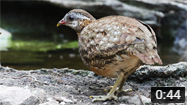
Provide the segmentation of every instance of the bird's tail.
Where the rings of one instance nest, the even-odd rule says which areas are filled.
[[[156,63],[161,64],[162,64],[162,61],[159,56],[156,50],[149,50],[149,52],[148,50],[146,54],[144,53],[145,54],[139,53],[135,55],[139,58],[140,58],[140,59],[143,63],[152,65]]]

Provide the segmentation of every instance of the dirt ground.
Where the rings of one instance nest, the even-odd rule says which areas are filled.
[[[66,68],[58,69],[45,69],[25,71],[18,71],[12,68],[6,67],[0,67],[0,85],[25,87],[26,86],[33,89],[36,88],[40,88],[44,90],[48,96],[53,97],[55,101],[62,102],[57,98],[62,96],[73,101],[73,103],[67,103],[64,105],[70,105],[74,104],[81,105],[121,105],[126,104],[124,105],[136,104],[130,101],[132,97],[136,95],[140,95],[144,96],[148,99],[150,99],[151,87],[168,86],[187,87],[187,63],[183,62],[177,64],[166,66],[144,66],[139,68],[136,72],[129,76],[129,77],[125,83],[123,89],[133,89],[132,92],[123,93],[119,93],[117,101],[110,100],[103,102],[92,102],[92,99],[88,96],[95,95],[106,95],[111,86],[113,85],[116,79],[114,78],[110,78],[104,77],[97,75],[90,71],[80,70],[75,70]],[[187,95],[186,100],[182,105],[187,104]],[[138,96],[137,100],[140,100]],[[142,105],[145,103],[141,102]],[[154,104],[152,103],[146,103],[149,104]],[[187,89],[185,92],[187,93]],[[61,105],[63,104],[58,104]],[[177,104],[172,104],[175,105]]]

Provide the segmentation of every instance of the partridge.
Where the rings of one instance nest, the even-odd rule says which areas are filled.
[[[151,65],[156,63],[163,64],[157,52],[157,43],[155,34],[152,28],[148,25],[139,20],[133,18],[122,16],[109,16],[101,18],[96,20],[94,17],[84,10],[80,9],[74,9],[69,12],[58,22],[57,27],[61,25],[65,25],[70,27],[76,31],[78,35],[79,52],[82,60],[87,67],[95,73],[107,77],[112,77],[117,79],[113,87],[110,91],[106,96],[92,96],[94,101],[103,101],[113,99],[117,99],[115,92],[119,85],[118,92],[122,91],[122,88],[128,76],[136,70],[140,66],[143,64],[149,64]]]

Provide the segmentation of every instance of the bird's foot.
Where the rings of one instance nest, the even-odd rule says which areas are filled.
[[[126,90],[120,89],[117,87],[116,89],[116,93],[127,92],[134,91],[131,89],[124,89]],[[111,90],[113,87],[114,86],[110,86]],[[108,91],[106,88],[104,91]]]
[[[124,89],[120,90],[119,89],[115,92],[119,93],[123,92],[127,92],[134,91],[132,89],[128,89],[122,90]]]
[[[115,83],[113,87],[110,91],[106,96],[89,96],[93,98],[92,102],[93,100],[93,102],[96,101],[102,101],[111,100],[112,99],[117,100],[117,96],[114,95],[115,91],[116,91],[117,87],[121,82],[124,76],[124,74],[122,71],[119,76],[118,77],[118,78]]]
[[[90,96],[90,98],[93,98],[92,102],[98,101],[102,101],[111,100],[112,99],[117,100],[117,96],[116,96],[113,94],[110,95],[108,94],[105,96]]]
[[[116,95],[117,97],[120,93],[124,93],[129,92],[134,90],[131,89],[124,89],[126,90],[120,89],[122,90],[119,89],[117,90],[116,91]]]

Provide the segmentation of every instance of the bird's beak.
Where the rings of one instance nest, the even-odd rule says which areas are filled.
[[[61,25],[68,23],[66,22],[62,19],[63,20],[61,20],[57,23],[57,27]]]

